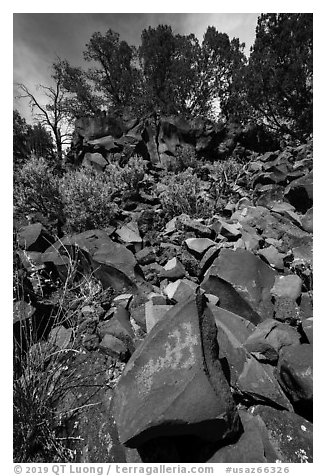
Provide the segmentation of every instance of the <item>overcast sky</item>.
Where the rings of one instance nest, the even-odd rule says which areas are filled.
[[[154,27],[160,24],[170,24],[175,33],[185,34],[194,33],[200,42],[208,26],[215,26],[218,31],[229,34],[230,39],[237,37],[246,44],[246,52],[248,56],[250,47],[253,43],[258,14],[253,13],[112,13],[14,13],[13,18],[13,47],[14,82],[23,83],[35,92],[35,84],[49,85],[50,71],[51,65],[57,56],[67,59],[72,65],[89,67],[83,60],[83,53],[86,44],[94,32],[99,31],[103,34],[110,28],[120,34],[120,38],[134,45],[139,45],[142,30],[150,26]],[[18,90],[14,87],[14,107],[18,109],[28,122],[32,122],[32,118],[27,101],[15,99]]]

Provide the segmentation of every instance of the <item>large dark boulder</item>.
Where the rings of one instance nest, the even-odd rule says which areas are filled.
[[[246,349],[242,343],[246,334],[244,327],[244,323],[239,320],[237,324],[231,321],[230,323],[224,318],[222,310],[210,305],[209,306],[214,316],[217,329],[217,339],[219,347],[219,357],[225,374],[235,394],[242,398],[244,396],[250,400],[283,407],[292,411],[292,406],[282,390],[277,380],[274,375],[272,366],[265,364],[260,364]]]
[[[137,290],[137,286],[136,282],[143,282],[141,275],[136,269],[137,262],[132,252],[128,250],[125,246],[114,242],[105,231],[99,230],[90,230],[79,234],[69,235],[54,244],[43,253],[42,259],[45,264],[53,264],[56,268],[63,279],[67,279],[69,273],[75,268],[75,271],[81,275],[93,273],[96,278],[100,280],[105,289],[111,287],[116,290],[121,291],[128,289],[135,291]]]
[[[259,258],[249,251],[240,249],[234,250],[224,248],[220,252],[218,256],[214,261],[212,266],[208,270],[202,286],[207,292],[214,294],[220,298],[220,304],[223,308],[240,315],[254,323],[257,324],[268,317],[272,317],[273,309],[270,291],[274,283],[276,272]]]
[[[286,411],[281,411],[277,409],[266,406],[259,405],[252,408],[252,415],[260,418],[265,425],[268,431],[268,446],[265,444],[267,461],[271,463],[279,462],[284,463],[313,463],[313,431],[311,423],[295,413]],[[272,447],[272,452],[268,448]]]
[[[310,344],[297,344],[282,348],[280,355],[277,371],[277,377],[280,384],[299,413],[305,416],[310,420],[312,419],[313,391],[313,346]]]
[[[175,306],[155,326],[135,352],[128,363],[115,391],[113,408],[120,441],[128,447],[139,447],[148,441],[163,437],[176,437],[182,435],[192,435],[208,442],[221,442],[237,434],[240,428],[238,416],[229,387],[219,362],[214,319],[204,302],[191,297],[186,301]]]
[[[288,200],[296,209],[298,211],[302,213],[306,213],[313,205],[313,172],[311,172],[298,179],[291,182],[285,190],[285,196]]]
[[[227,445],[219,449],[206,463],[266,463],[264,437],[267,438],[267,431],[266,429],[263,435],[263,429],[261,424],[257,417],[252,415],[242,410],[239,412],[244,430],[239,439],[235,443]]]

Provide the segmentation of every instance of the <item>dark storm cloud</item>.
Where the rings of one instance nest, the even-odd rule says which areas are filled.
[[[35,90],[35,85],[39,84],[50,85],[51,65],[56,57],[65,58],[73,65],[85,65],[83,58],[83,52],[86,44],[94,32],[99,31],[103,34],[110,28],[119,33],[121,38],[134,45],[139,45],[142,31],[149,26],[155,27],[159,24],[169,24],[175,33],[185,34],[194,33],[201,42],[208,25],[215,26],[218,31],[228,33],[231,38],[238,37],[247,44],[246,52],[248,55],[250,46],[253,42],[258,14],[216,13],[83,13],[16,13],[13,20],[14,60],[14,83],[23,83],[33,90],[39,98],[40,92]],[[32,121],[27,101],[14,100],[14,107],[18,108],[28,121]],[[18,94],[17,90],[14,86],[14,97]]]

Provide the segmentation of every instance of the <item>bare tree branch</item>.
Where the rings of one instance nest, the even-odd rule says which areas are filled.
[[[57,151],[59,159],[62,159],[63,153],[62,147],[70,142],[63,139],[71,137],[69,130],[71,126],[71,119],[68,115],[65,109],[65,94],[61,87],[62,79],[60,75],[55,78],[55,87],[42,85],[38,85],[42,90],[44,95],[50,100],[46,105],[41,104],[34,94],[29,90],[27,86],[21,83],[17,84],[18,88],[23,93],[16,97],[28,99],[35,118],[37,118],[40,124],[50,129],[54,137]],[[35,108],[39,112],[34,112]]]

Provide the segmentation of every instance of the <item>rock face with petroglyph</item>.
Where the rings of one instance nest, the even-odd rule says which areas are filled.
[[[183,434],[191,434],[210,441],[219,441],[236,435],[240,429],[238,416],[229,387],[217,357],[216,334],[214,320],[208,308],[201,310],[197,308],[195,296],[185,302],[177,305],[154,327],[144,342],[136,351],[128,363],[115,391],[113,410],[118,429],[120,441],[127,446],[136,447],[150,439],[165,436],[171,436]]]

